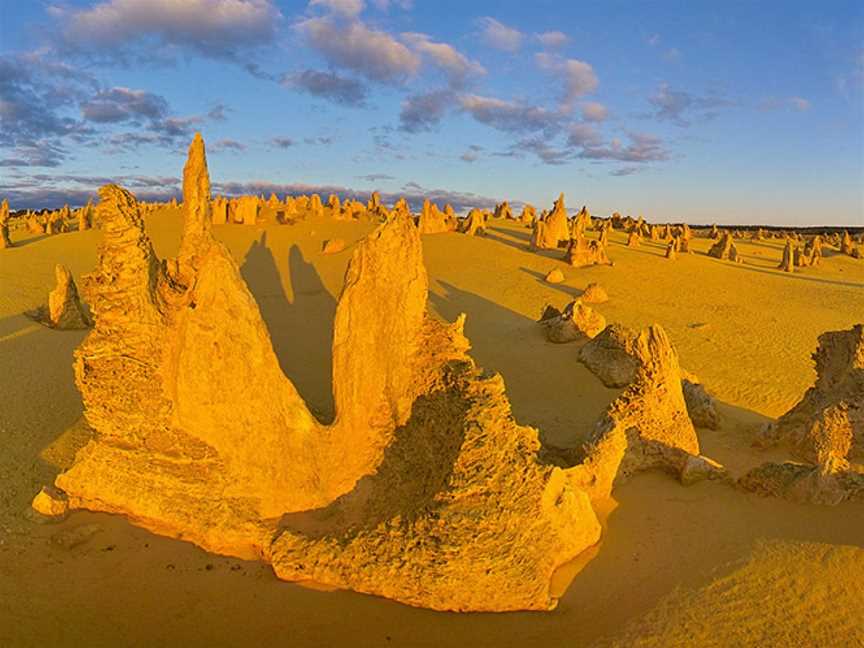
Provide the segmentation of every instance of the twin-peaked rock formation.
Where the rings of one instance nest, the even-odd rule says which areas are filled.
[[[355,247],[335,315],[333,347],[334,422],[327,427],[316,420],[279,364],[257,305],[226,248],[211,234],[209,185],[203,142],[196,136],[184,173],[184,231],[177,259],[158,260],[144,229],[138,204],[130,193],[112,184],[101,189],[98,209],[105,235],[97,269],[84,279],[96,326],[76,352],[76,381],[95,437],[55,483],[67,494],[70,507],[119,513],[156,532],[186,539],[216,552],[270,561],[281,578],[349,588],[435,609],[474,610],[548,609],[556,604],[550,585],[554,571],[597,542],[601,530],[586,493],[574,487],[563,470],[540,462],[538,433],[513,421],[501,378],[483,376],[468,356],[461,320],[445,326],[426,313],[427,282],[419,231],[407,215],[398,213]]]

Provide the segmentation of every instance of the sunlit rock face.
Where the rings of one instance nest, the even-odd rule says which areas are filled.
[[[784,463],[766,463],[744,476],[740,482],[744,489],[799,501],[834,504],[853,497],[864,497],[864,475],[850,464],[850,460],[859,463],[864,456],[864,325],[859,324],[848,330],[827,332],[819,336],[819,345],[813,357],[817,374],[815,383],[792,409],[762,431],[761,443],[765,445],[788,444],[796,454],[810,464]]]
[[[76,352],[75,376],[95,438],[77,455],[75,464],[55,480],[71,507],[120,513],[157,533],[180,537],[219,553],[268,560],[285,580],[308,580],[389,597],[412,605],[451,610],[550,609],[556,603],[551,587],[552,573],[599,540],[600,528],[587,494],[574,486],[561,469],[540,462],[537,430],[514,423],[501,377],[483,375],[468,356],[461,318],[453,325],[443,324],[426,314],[427,283],[419,232],[409,215],[398,212],[354,248],[335,316],[333,340],[333,391],[337,418],[329,427],[317,421],[281,369],[257,305],[226,248],[212,237],[208,172],[203,141],[195,137],[184,172],[184,229],[178,258],[159,260],[145,231],[138,203],[129,192],[112,184],[101,188],[98,210],[105,237],[96,270],[84,279],[96,326]]]

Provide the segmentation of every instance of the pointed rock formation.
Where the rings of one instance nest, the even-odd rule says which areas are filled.
[[[671,238],[668,243],[666,249],[665,254],[665,258],[671,260],[677,260],[677,247],[678,247],[676,243],[677,239]]]
[[[538,431],[515,424],[500,376],[485,377],[465,353],[469,345],[462,333],[463,317],[449,327],[426,313],[428,287],[419,232],[410,218],[398,212],[354,248],[336,310],[333,341],[333,385],[336,416],[332,425],[322,425],[311,414],[290,380],[283,374],[257,306],[228,250],[204,229],[188,256],[163,263],[155,255],[133,196],[117,186],[100,189],[105,236],[97,270],[86,278],[97,325],[76,352],[75,375],[94,438],[55,482],[68,496],[69,507],[120,513],[155,532],[185,539],[222,554],[268,560],[280,578],[357,590],[432,609],[493,611],[554,608],[553,573],[599,540],[600,527],[586,494],[573,486],[562,470],[539,462]],[[170,268],[185,265],[189,282],[174,281]]]
[[[630,248],[634,248],[638,247],[640,242],[640,238],[639,234],[635,231],[629,231],[628,237],[626,245]]]
[[[600,314],[592,310],[589,306],[582,304],[580,300],[576,300],[568,304],[562,312],[547,305],[539,322],[545,331],[546,337],[549,341],[554,343],[585,342],[594,337],[606,326],[605,318]]]
[[[485,234],[485,218],[483,212],[477,208],[473,208],[469,212],[467,216],[463,221],[461,225],[460,231],[465,234],[479,236]]]
[[[27,313],[30,317],[52,328],[67,330],[86,329],[92,325],[82,305],[79,297],[77,288],[69,270],[61,264],[56,264],[55,269],[56,287],[48,294],[48,305]]]
[[[737,263],[741,260],[736,247],[734,244],[732,236],[730,232],[724,231],[720,238],[708,251],[709,256],[723,260],[730,260]]]
[[[589,283],[580,298],[583,303],[594,304],[598,304],[608,302],[609,298],[605,290],[599,283]]]
[[[451,231],[450,225],[445,214],[440,211],[436,205],[428,200],[424,201],[423,209],[418,220],[418,227],[421,234],[433,234]]]
[[[526,203],[523,207],[519,220],[521,224],[527,227],[532,227],[536,219],[536,210],[534,206]]]
[[[781,262],[777,269],[790,273],[794,271],[793,256],[793,248],[791,239],[787,239],[784,248]]]
[[[570,240],[570,234],[566,208],[564,204],[564,194],[562,193],[554,204],[552,211],[544,219],[536,221],[530,243],[531,247],[535,249],[557,249],[561,243]]]
[[[9,234],[9,224],[10,212],[8,202],[5,198],[0,205],[0,249],[12,247],[12,243]]]

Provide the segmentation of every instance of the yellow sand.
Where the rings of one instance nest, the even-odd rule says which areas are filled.
[[[94,268],[99,231],[33,237],[16,230],[11,237],[19,246],[0,255],[0,646],[229,645],[476,646],[541,645],[864,646],[861,584],[864,580],[864,503],[845,504],[835,508],[796,505],[744,494],[711,482],[686,488],[662,474],[643,474],[618,490],[606,506],[605,537],[595,558],[578,574],[555,612],[487,615],[435,613],[349,592],[320,592],[277,581],[268,566],[210,555],[182,541],[159,538],[107,514],[76,513],[60,524],[38,525],[27,516],[29,501],[87,439],[71,368],[72,351],[87,332],[49,330],[20,315],[43,302],[53,285],[55,263],[64,263],[76,278]],[[666,261],[663,244],[644,241],[638,249],[626,249],[621,233],[612,234],[609,254],[616,265],[575,270],[558,261],[559,252],[527,252],[528,229],[492,220],[487,238],[442,233],[424,238],[425,258],[431,281],[430,307],[449,321],[466,311],[466,329],[477,363],[504,376],[517,420],[540,428],[546,441],[576,446],[617,391],[604,388],[578,361],[575,347],[548,344],[534,322],[545,302],[561,307],[589,283],[600,282],[611,300],[596,307],[608,320],[633,326],[662,323],[680,353],[682,366],[697,374],[722,405],[723,425],[718,432],[699,431],[704,453],[727,464],[735,475],[782,452],[760,453],[749,448],[753,429],[790,407],[815,378],[809,358],[820,332],[848,327],[864,318],[864,262],[827,252],[822,266],[789,274],[774,271],[782,253],[782,241],[735,241],[748,264],[742,266],[705,257],[710,241],[695,239],[695,254]],[[321,221],[289,226],[216,226],[216,235],[228,245],[259,304],[284,369],[319,418],[333,415],[329,386],[331,320],[352,243],[371,229],[369,225]],[[180,231],[179,212],[167,210],[148,217],[148,230],[160,256],[176,253]],[[319,255],[322,240],[345,238],[350,250],[331,256]],[[554,266],[564,270],[566,282],[550,286],[541,279]],[[69,537],[94,535],[69,549]]]

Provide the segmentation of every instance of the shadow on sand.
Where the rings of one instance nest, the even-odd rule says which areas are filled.
[[[255,298],[271,338],[274,350],[284,373],[294,384],[312,412],[324,423],[332,421],[334,414],[332,391],[332,332],[337,302],[326,289],[315,267],[304,258],[302,251],[296,244],[290,248],[288,256],[288,280],[293,296],[292,301],[287,298],[276,260],[267,244],[267,232],[262,232],[260,239],[253,241],[240,268],[241,275]]]

